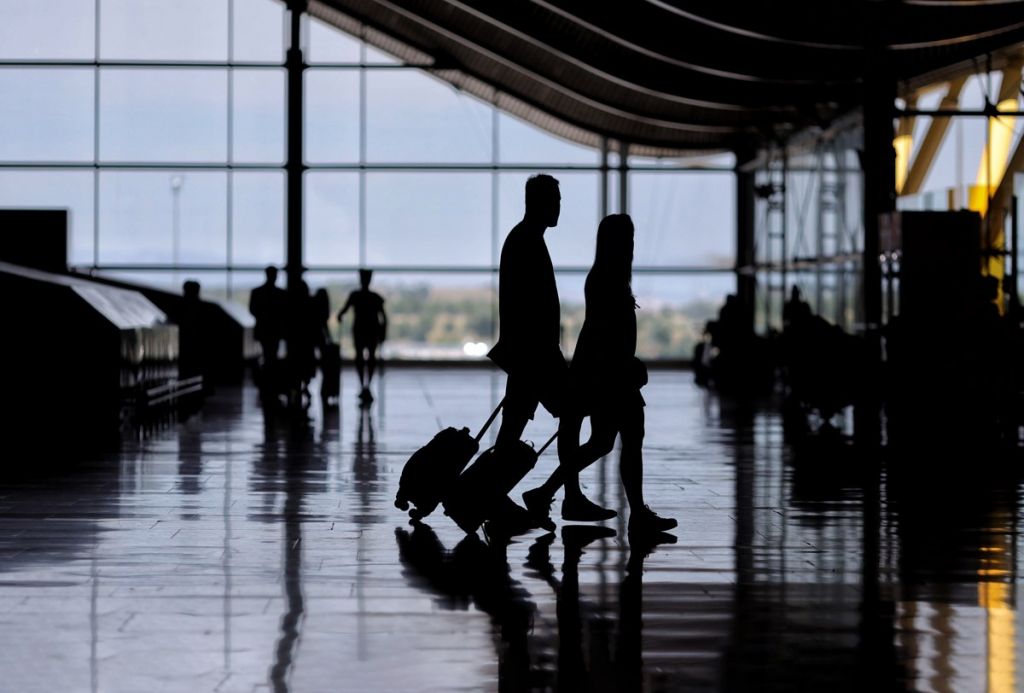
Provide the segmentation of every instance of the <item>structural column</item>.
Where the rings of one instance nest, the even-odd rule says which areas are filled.
[[[753,330],[755,321],[756,284],[755,265],[755,170],[752,164],[757,154],[754,149],[736,151],[736,255],[735,260],[736,282],[736,291],[745,326]]]
[[[619,163],[619,213],[624,214],[629,214],[628,193],[628,167],[629,143],[619,141],[619,152],[620,156]]]
[[[886,72],[881,56],[872,57],[865,79],[863,117],[864,122],[863,195],[864,244],[863,249],[863,291],[865,327],[871,332],[877,329],[881,319],[881,273],[879,261],[879,216],[895,210],[895,158],[893,120],[896,91],[896,83]]]
[[[303,174],[305,169],[303,148],[304,104],[303,74],[305,66],[301,45],[301,19],[307,7],[307,0],[288,0],[290,31],[290,41],[286,59],[287,83],[287,159],[285,168],[287,179],[287,223],[286,266],[288,287],[293,289],[302,278],[303,269]]]

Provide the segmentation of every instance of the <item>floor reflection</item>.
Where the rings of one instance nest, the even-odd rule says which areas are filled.
[[[472,422],[492,406],[494,378],[483,371],[395,370],[382,379],[375,404],[362,410],[352,396],[337,410],[311,409],[308,416],[260,412],[255,390],[219,391],[200,415],[126,444],[117,456],[83,461],[73,473],[0,480],[0,650],[5,666],[2,690],[435,690],[1010,691],[1020,688],[1016,661],[1024,640],[1016,603],[1021,481],[1018,459],[960,452],[956,460],[860,446],[837,432],[796,438],[788,433],[773,403],[726,400],[690,387],[686,373],[654,372],[649,389],[646,477],[651,505],[681,519],[676,542],[637,544],[621,533],[625,517],[602,527],[568,526],[498,545],[459,532],[440,512],[414,527],[391,504],[404,459],[436,431],[435,421]],[[587,493],[614,507],[622,502],[614,454],[586,472]],[[545,459],[533,474],[545,475],[554,461]],[[530,424],[543,433],[551,421]]]

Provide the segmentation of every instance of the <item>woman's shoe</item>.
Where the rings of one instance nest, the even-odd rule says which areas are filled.
[[[630,516],[628,529],[629,533],[646,534],[666,531],[675,528],[678,524],[676,520],[672,518],[664,518],[659,516],[645,504],[642,508],[631,512]]]

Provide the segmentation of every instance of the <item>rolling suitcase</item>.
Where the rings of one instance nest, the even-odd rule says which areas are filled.
[[[449,427],[442,430],[430,441],[412,455],[403,468],[394,505],[403,511],[408,510],[411,519],[418,520],[430,514],[453,487],[459,475],[479,449],[479,441],[494,421],[503,404],[503,400],[492,413],[478,434],[474,438],[466,427],[459,429]]]
[[[336,404],[340,394],[341,376],[341,358],[340,345],[330,340],[321,349],[321,365],[322,378],[320,394],[323,402]]]
[[[445,512],[467,534],[473,534],[480,525],[498,511],[506,511],[516,504],[506,498],[512,490],[533,468],[539,457],[557,437],[557,432],[538,451],[524,441],[517,441],[516,445],[500,452],[493,447],[483,452],[477,460],[458,477],[450,494],[443,500]]]

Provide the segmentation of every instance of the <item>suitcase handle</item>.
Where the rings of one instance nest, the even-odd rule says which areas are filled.
[[[475,437],[475,441],[479,443],[503,407],[506,399],[503,397],[489,417],[479,432]]]
[[[542,455],[547,448],[555,441],[558,435],[557,430],[544,444],[537,452],[536,454],[538,458]]]

